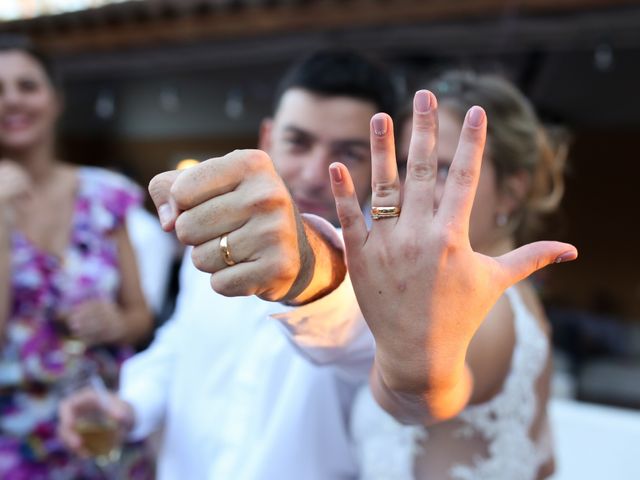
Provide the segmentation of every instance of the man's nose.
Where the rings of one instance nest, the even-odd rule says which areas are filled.
[[[304,174],[303,176],[308,185],[322,185],[326,184],[329,185],[329,177],[328,168],[331,162],[331,160],[328,154],[324,149],[318,148],[313,151],[307,160],[307,163],[304,167]]]

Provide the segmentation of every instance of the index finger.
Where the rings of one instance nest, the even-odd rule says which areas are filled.
[[[445,185],[443,196],[438,208],[437,217],[441,219],[446,223],[451,225],[464,235],[468,235],[469,221],[479,178],[486,137],[486,115],[482,107],[474,106],[468,111],[464,121],[458,145]]]
[[[186,170],[176,179],[171,188],[171,195],[180,210],[187,210],[215,197],[235,190],[246,177],[274,168],[270,158],[266,153],[259,150],[237,150],[222,157],[212,158]]]

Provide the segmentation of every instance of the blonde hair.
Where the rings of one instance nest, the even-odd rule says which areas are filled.
[[[495,168],[498,187],[509,176],[525,171],[530,175],[529,189],[520,206],[512,215],[509,223],[518,241],[524,241],[540,227],[543,216],[554,211],[558,207],[564,192],[564,180],[563,176],[569,143],[558,135],[552,138],[539,120],[531,103],[512,83],[502,77],[491,74],[480,74],[468,71],[449,71],[436,78],[428,88],[436,94],[441,106],[445,106],[463,118],[469,108],[477,104],[486,110],[488,121],[488,141],[490,145],[490,158]]]

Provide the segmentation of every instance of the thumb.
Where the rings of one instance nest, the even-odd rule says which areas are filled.
[[[114,394],[112,394],[111,399],[108,405],[106,405],[106,409],[109,416],[115,420],[127,433],[134,427],[134,414],[131,405]]]
[[[162,227],[166,231],[172,231],[179,213],[174,200],[171,195],[171,188],[181,172],[174,170],[161,173],[155,176],[151,181],[148,188],[151,197],[157,210]]]
[[[573,245],[554,241],[540,241],[525,245],[496,259],[504,268],[506,275],[506,284],[512,285],[524,279],[533,273],[551,264],[572,261],[578,257],[577,249]]]

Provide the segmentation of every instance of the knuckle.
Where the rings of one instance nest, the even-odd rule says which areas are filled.
[[[284,189],[278,185],[274,185],[266,186],[254,194],[251,204],[254,210],[261,212],[266,212],[289,206],[288,196]]]
[[[195,245],[197,238],[188,214],[190,212],[184,212],[179,215],[175,223],[175,229],[176,235],[178,239],[182,244],[187,245]]]
[[[198,270],[206,272],[213,273],[212,256],[209,250],[202,246],[197,246],[199,247],[194,247],[191,253],[191,258],[194,265]]]
[[[177,207],[181,210],[185,210],[191,207],[193,203],[193,197],[191,188],[185,188],[182,181],[175,181],[169,188],[169,196],[174,199]],[[182,177],[183,179],[186,177]]]
[[[358,215],[351,211],[339,210],[338,215],[340,223],[345,230],[355,225],[358,219]]]
[[[252,171],[257,171],[272,167],[272,163],[270,157],[263,151],[255,149],[249,149],[233,152],[238,154],[242,158],[243,166]]]
[[[287,236],[282,228],[278,228],[280,225],[270,224],[269,227],[260,232],[260,241],[265,248],[275,245],[279,246],[282,245],[287,245],[291,239],[287,238]]]
[[[222,295],[230,297],[248,294],[243,287],[243,282],[237,276],[231,275],[222,275],[214,273],[211,277],[210,283],[213,290]]]
[[[414,110],[414,114],[413,129],[418,133],[429,133],[434,131],[436,123],[433,115],[429,112],[425,113],[415,112]]]
[[[397,194],[399,190],[399,185],[394,181],[392,182],[375,182],[373,186],[373,191],[374,195],[378,198],[387,198]]]
[[[408,171],[411,177],[417,180],[428,181],[434,179],[435,175],[436,169],[432,162],[428,161],[414,161],[408,163]]]
[[[470,168],[466,168],[453,168],[450,172],[450,174],[457,185],[461,187],[470,187],[474,182],[476,175],[475,169]]]
[[[268,272],[271,272],[270,276],[274,282],[288,282],[297,277],[299,267],[299,263],[295,257],[290,255],[286,256],[278,256],[278,257],[270,262],[267,263],[266,267]]]
[[[436,235],[436,244],[439,248],[440,251],[445,251],[454,249],[458,243],[457,233],[455,229],[450,226],[452,225],[448,225],[440,229],[439,229]]]

